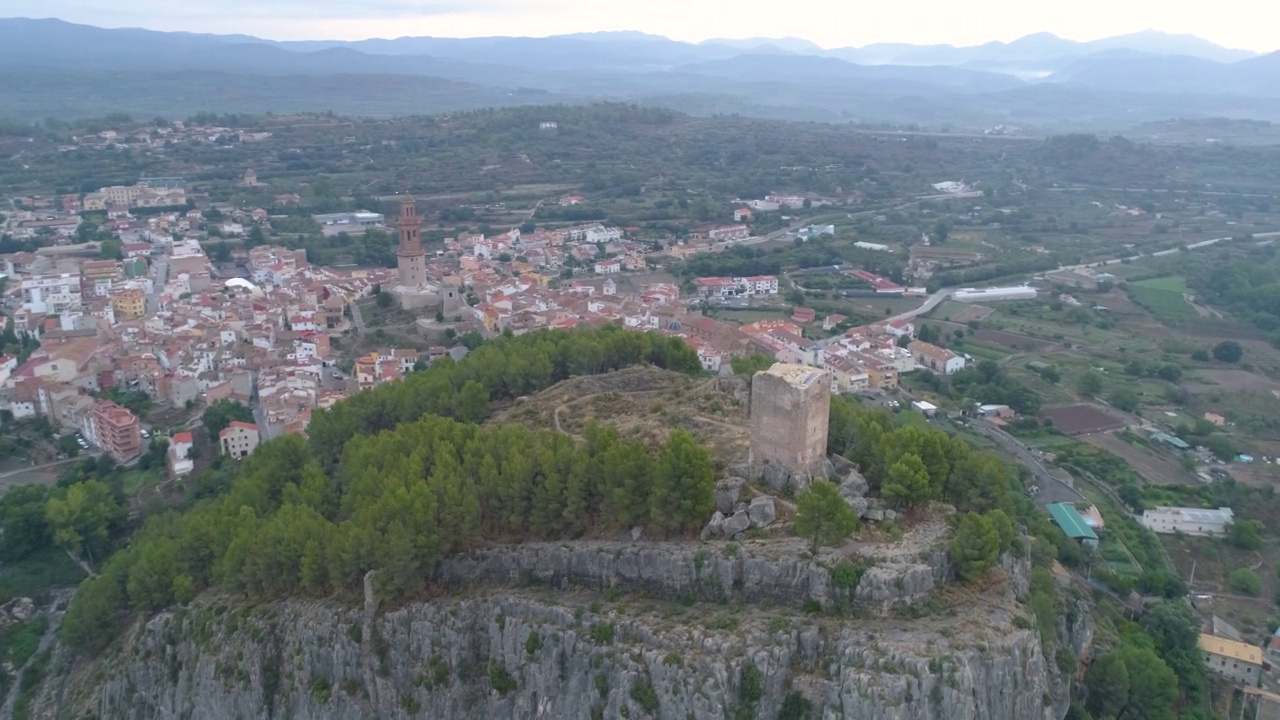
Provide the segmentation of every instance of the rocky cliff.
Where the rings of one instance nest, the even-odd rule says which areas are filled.
[[[1004,574],[986,590],[922,585],[946,568],[894,575],[890,568],[931,568],[932,558],[897,565],[883,560],[856,580],[855,598],[835,613],[840,588],[825,565],[739,546],[593,545],[538,544],[502,549],[451,560],[440,568],[437,597],[394,608],[379,608],[369,595],[364,604],[285,601],[254,606],[213,596],[137,624],[102,658],[75,663],[55,654],[49,678],[32,704],[32,717],[168,720],[395,718],[699,718],[857,718],[869,720],[1059,720],[1065,713],[1069,674],[1045,659],[1040,638],[1013,597],[1025,586],[1025,565],[1008,563]],[[878,598],[892,595],[897,611],[886,616]],[[1059,630],[1064,637],[1082,635],[1075,621]],[[920,598],[898,587],[919,581]],[[704,591],[713,577],[719,592]]]
[[[815,562],[807,558],[802,541],[789,539],[755,543],[534,543],[499,548],[446,559],[437,573],[437,581],[454,587],[506,585],[539,585],[561,590],[582,589],[598,591],[643,592],[676,600],[746,603],[768,602],[800,609],[813,602],[823,607],[843,606],[882,614],[920,602],[945,582],[952,571],[946,551],[931,543],[912,556],[883,552],[899,543],[864,546],[855,558],[865,566],[858,581],[851,587],[833,579],[833,570],[841,561],[831,557]],[[941,524],[923,526],[919,535],[943,533]]]

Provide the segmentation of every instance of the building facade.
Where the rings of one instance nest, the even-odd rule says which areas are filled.
[[[1143,526],[1155,532],[1168,534],[1179,533],[1188,535],[1209,536],[1225,535],[1228,526],[1233,522],[1233,511],[1229,508],[1219,508],[1215,510],[1194,508],[1158,507],[1146,509],[1140,519]]]
[[[1199,637],[1199,646],[1204,655],[1207,669],[1235,684],[1254,688],[1258,685],[1262,670],[1262,652],[1260,648],[1230,639],[1202,633]]]
[[[106,400],[99,400],[93,407],[90,414],[93,431],[93,442],[119,462],[125,462],[138,456],[141,451],[141,424],[137,416],[127,409],[113,402]]]
[[[235,459],[243,459],[253,452],[259,443],[260,438],[257,424],[234,421],[219,433],[219,440],[223,453]]]

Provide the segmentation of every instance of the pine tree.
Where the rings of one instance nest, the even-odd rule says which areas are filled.
[[[797,500],[797,511],[794,521],[794,529],[798,536],[811,540],[811,551],[816,553],[820,545],[835,545],[841,543],[858,528],[858,516],[840,494],[835,484],[822,480],[813,481]]]
[[[932,497],[932,488],[927,468],[918,455],[907,454],[900,457],[890,468],[881,488],[881,492],[884,498],[901,506],[912,507],[925,503]]]
[[[966,513],[959,518],[950,548],[950,553],[957,568],[957,572],[962,580],[971,581],[978,579],[997,563],[1000,550],[1000,537],[996,529],[988,518],[974,513]]]
[[[683,430],[676,430],[669,437],[659,457],[654,474],[654,482],[650,498],[650,519],[658,528],[668,532],[688,531],[706,522],[714,504],[714,472],[709,453],[705,447],[697,444],[691,434]]]

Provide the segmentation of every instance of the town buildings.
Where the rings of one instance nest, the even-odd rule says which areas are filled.
[[[181,478],[191,473],[194,468],[194,461],[192,457],[194,446],[193,434],[189,431],[175,433],[170,439],[170,443],[167,453],[167,460],[171,476],[175,478]]]
[[[242,459],[250,455],[260,442],[259,428],[256,424],[239,421],[233,421],[219,433],[219,446],[224,454],[235,459]]]
[[[93,405],[90,418],[91,437],[87,438],[93,444],[97,445],[119,462],[126,462],[137,457],[141,451],[141,424],[139,418],[126,408],[107,400],[99,400]]]
[[[1257,687],[1263,670],[1262,650],[1258,647],[1230,639],[1202,633],[1198,639],[1199,648],[1203,652],[1207,669],[1234,684],[1247,687]]]
[[[908,348],[915,360],[917,367],[922,367],[941,374],[948,375],[954,374],[965,367],[966,362],[964,357],[944,348],[923,341],[915,340],[909,343]]]

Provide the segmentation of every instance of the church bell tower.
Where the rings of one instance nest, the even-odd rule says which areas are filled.
[[[421,241],[421,222],[416,213],[415,200],[411,197],[402,201],[398,223],[399,233],[399,245],[397,251],[398,285],[407,289],[418,289],[426,286],[425,265],[425,255]]]

